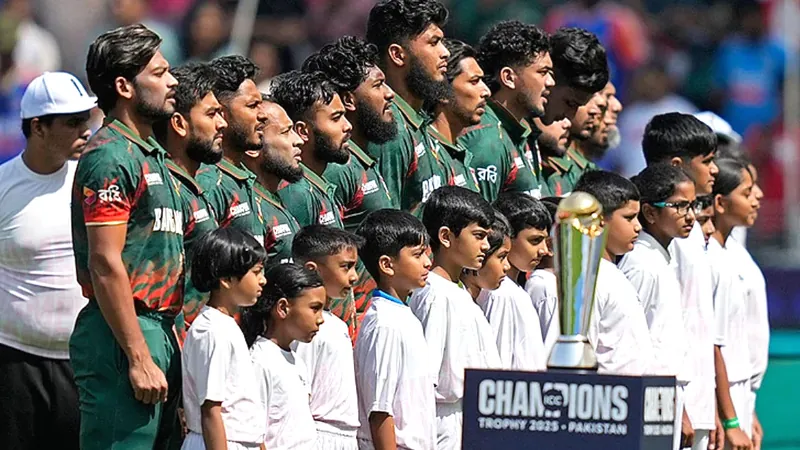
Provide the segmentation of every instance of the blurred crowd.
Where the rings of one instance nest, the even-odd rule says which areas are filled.
[[[446,34],[474,44],[490,25],[502,19],[514,18],[543,26],[549,32],[566,25],[588,29],[598,35],[608,51],[613,80],[626,107],[620,118],[621,145],[608,153],[601,166],[630,176],[645,167],[639,143],[646,123],[656,114],[669,111],[694,112],[704,110],[716,111],[742,136],[749,155],[765,176],[763,215],[759,235],[779,239],[782,225],[783,155],[774,144],[782,134],[782,92],[787,53],[784,24],[793,22],[784,5],[792,2],[796,14],[800,3],[781,0],[632,0],[614,1],[580,0],[568,2],[553,0],[444,0],[452,15]],[[295,67],[320,45],[346,34],[363,36],[367,15],[375,0],[0,0],[0,164],[20,152],[24,143],[19,124],[19,101],[26,84],[44,71],[67,70],[85,79],[85,55],[89,42],[100,33],[119,26],[142,22],[162,36],[164,56],[174,65],[191,60],[208,60],[224,54],[245,53],[261,68],[258,87],[265,88],[273,76]],[[244,19],[252,19],[247,6],[256,8],[255,20],[239,21],[234,34],[240,39],[231,39],[237,12],[241,7]]]

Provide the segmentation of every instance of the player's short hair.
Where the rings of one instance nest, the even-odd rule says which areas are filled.
[[[710,127],[692,115],[674,112],[654,116],[646,126],[642,142],[642,147],[645,159],[648,165],[660,162],[665,162],[677,157],[687,160],[699,156],[705,156],[717,151],[717,136]]]
[[[259,69],[257,65],[251,60],[243,56],[236,55],[217,57],[209,63],[216,74],[216,80],[213,91],[220,102],[226,102],[236,95],[242,83],[249,79],[254,81]]]
[[[118,96],[115,85],[115,79],[120,76],[132,82],[137,75],[142,72],[159,49],[162,41],[158,35],[143,25],[137,24],[118,28],[104,33],[97,37],[89,47],[86,63],[86,71],[89,85],[97,98],[98,107],[106,114],[116,105]]]
[[[292,258],[296,263],[301,264],[311,261],[317,262],[322,258],[335,255],[343,251],[350,249],[358,250],[363,244],[363,239],[359,236],[350,232],[337,228],[323,225],[310,225],[301,229],[295,236],[292,243]]]
[[[506,237],[511,237],[512,229],[510,223],[502,213],[496,209],[494,211],[494,219],[488,234],[487,238],[489,245],[489,249],[485,252],[484,265],[489,257],[495,253],[503,244]]]
[[[370,213],[362,222],[355,233],[367,244],[361,247],[359,256],[366,269],[376,281],[380,280],[381,273],[378,267],[378,261],[382,256],[397,257],[402,249],[408,247],[415,247],[428,244],[429,238],[424,226],[416,217],[405,211],[389,209],[383,209]]]
[[[208,63],[190,62],[170,70],[170,73],[178,80],[178,85],[175,89],[175,112],[179,113],[187,118],[192,108],[202,101],[205,96],[213,92],[216,81],[216,73]],[[166,143],[166,137],[170,119],[166,119],[157,122],[153,124],[153,133],[157,140],[163,144]]]
[[[746,163],[739,159],[719,159],[715,161],[719,171],[716,176],[712,192],[712,196],[721,195],[726,196],[736,189],[744,180],[743,174],[743,170],[749,173],[749,169]]]
[[[424,206],[422,221],[431,239],[430,246],[434,252],[438,251],[440,244],[438,237],[439,231],[442,227],[448,227],[457,237],[465,227],[476,222],[480,227],[490,229],[494,219],[494,212],[491,205],[476,192],[457,186],[443,186],[433,191]]]
[[[511,226],[511,236],[515,237],[521,232],[528,228],[549,231],[552,225],[552,218],[543,203],[527,194],[519,192],[507,192],[500,194],[494,203],[493,206],[505,216]]]
[[[573,191],[577,191],[589,193],[597,199],[603,208],[603,213],[605,217],[610,217],[614,212],[623,207],[630,201],[640,201],[640,195],[635,184],[626,178],[618,174],[612,172],[601,170],[585,172],[578,181]]]
[[[650,204],[664,201],[669,197],[673,195],[678,184],[685,182],[692,182],[691,178],[680,168],[665,162],[648,166],[638,174],[630,179],[636,186],[639,193],[641,202]]]
[[[393,44],[404,45],[424,32],[429,26],[435,25],[442,29],[447,22],[448,11],[443,4],[435,0],[380,0],[371,10],[367,22],[366,39],[377,47],[381,61],[385,60],[389,46]]]
[[[448,57],[446,77],[449,83],[452,83],[455,78],[463,72],[460,62],[470,57],[477,60],[478,53],[473,47],[459,40],[446,38],[443,43],[451,55]]]
[[[226,278],[233,278],[240,279],[257,264],[264,264],[267,259],[267,253],[263,246],[252,236],[235,228],[220,228],[204,234],[198,241],[191,264],[191,279],[196,289],[201,292],[209,292],[220,287],[220,280]]]
[[[271,90],[271,94],[275,99],[286,111],[289,116],[294,122],[308,119],[308,114],[312,112],[314,107],[317,102],[327,105],[331,103],[337,94],[335,86],[330,82],[322,72],[304,72],[295,70],[285,74],[278,80],[274,81]]]
[[[589,93],[597,93],[605,87],[609,79],[609,72],[606,51],[596,36],[591,32],[578,28],[560,28],[551,37],[551,52],[557,84],[564,84],[572,88]]]
[[[485,73],[485,81],[493,94],[500,89],[499,73],[504,67],[519,68],[525,67],[533,63],[550,50],[551,44],[550,38],[546,32],[533,25],[514,20],[498,22],[485,35],[480,38],[478,46],[479,52],[477,60]]]
[[[322,72],[330,82],[334,84],[339,94],[355,91],[367,78],[370,69],[378,66],[378,51],[375,45],[366,42],[360,38],[352,36],[344,36],[333,42],[325,45],[317,52],[308,57],[301,68],[305,72]]]

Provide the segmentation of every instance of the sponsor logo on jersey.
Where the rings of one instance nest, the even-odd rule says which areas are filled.
[[[286,224],[280,224],[272,227],[272,231],[276,239],[278,239],[292,234],[291,228]]]
[[[426,202],[432,192],[442,186],[441,178],[439,175],[435,175],[423,181],[422,185],[423,189],[422,202]]]
[[[364,183],[363,183],[361,187],[364,195],[368,195],[373,193],[378,192],[379,188],[378,184],[375,180],[371,180]]]
[[[454,178],[454,182],[456,186],[460,186],[462,187],[466,185],[466,179],[464,175],[463,174],[459,174]]]
[[[153,232],[165,232],[183,235],[183,216],[182,212],[174,210],[170,208],[162,207],[164,208],[157,208],[153,210],[154,217]]]
[[[426,149],[423,143],[420,143],[416,145],[414,150],[415,152],[416,157],[418,158],[422,156],[426,153]]]
[[[158,173],[146,173],[145,176],[145,180],[147,185],[151,187],[152,186],[163,185],[163,181],[160,174]]]
[[[515,165],[518,169],[526,167],[525,166],[524,161],[522,157],[518,156],[514,158],[514,161]]]
[[[479,180],[484,181],[488,181],[493,183],[497,181],[497,168],[495,165],[491,165],[484,168],[478,168],[476,172],[477,172],[477,176]]]
[[[230,217],[240,217],[248,215],[251,211],[248,203],[244,202],[246,203],[241,203],[231,206],[229,210]]]
[[[202,208],[193,212],[193,216],[196,223],[201,223],[209,219],[211,217],[210,216],[206,208]]]
[[[322,225],[331,225],[335,223],[336,221],[333,211],[328,211],[321,213],[319,216],[319,223]]]
[[[115,184],[110,184],[107,188],[98,190],[97,195],[98,200],[105,203],[112,202],[122,202],[121,193],[119,187]]]

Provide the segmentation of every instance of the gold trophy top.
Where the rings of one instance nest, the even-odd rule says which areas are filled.
[[[603,214],[602,210],[602,206],[596,198],[590,194],[583,192],[574,192],[562,199],[559,204],[556,215],[557,217],[557,223],[568,223],[582,234],[594,237],[600,236],[603,232],[602,223]]]

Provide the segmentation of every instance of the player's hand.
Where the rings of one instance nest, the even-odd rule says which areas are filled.
[[[684,409],[682,417],[681,430],[681,448],[692,447],[694,442],[695,431],[694,430],[688,415]]]
[[[753,417],[752,435],[753,449],[756,450],[760,450],[763,439],[764,434],[763,429],[758,418],[754,412]]]
[[[131,362],[129,372],[129,376],[134,392],[136,400],[140,401],[146,404],[155,404],[166,401],[168,392],[168,385],[164,374],[148,355],[139,362]]]
[[[708,450],[723,450],[725,442],[724,431],[722,424],[718,415],[716,415],[715,421],[716,425],[714,430],[710,430],[709,439]]]
[[[739,428],[732,428],[725,431],[725,438],[729,445],[733,450],[752,450],[752,443],[743,430]]]

